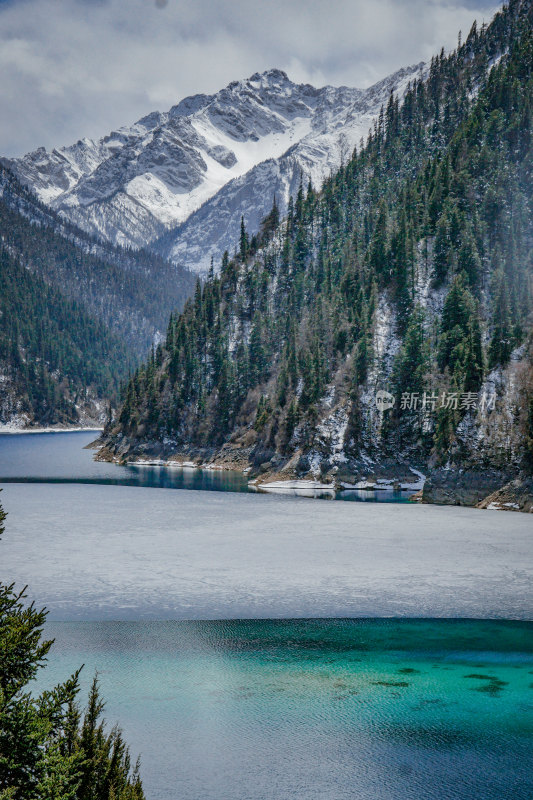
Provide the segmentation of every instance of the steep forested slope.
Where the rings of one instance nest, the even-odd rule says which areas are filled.
[[[35,423],[43,425],[80,423],[88,420],[94,423],[104,416],[106,399],[112,398],[135,364],[132,352],[125,343],[109,332],[105,325],[90,317],[79,304],[68,299],[58,290],[50,286],[27,269],[4,248],[0,248],[0,422],[21,425]]]
[[[194,290],[194,279],[191,273],[150,253],[117,248],[93,238],[61,218],[57,213],[40,203],[34,195],[22,185],[8,169],[0,165],[0,236],[3,244],[13,254],[17,254],[26,266],[50,284],[57,287],[69,297],[84,304],[90,313],[101,320],[126,341],[138,356],[144,356],[153,341],[166,326],[169,314],[181,306]]]
[[[132,253],[100,243],[63,221],[26,190],[6,168],[0,167],[0,421],[18,424],[65,424],[104,418],[105,407],[116,395],[120,384],[159,337],[171,311],[181,307],[194,286],[191,274],[145,252]]]
[[[455,52],[433,58],[427,79],[415,80],[402,105],[392,96],[363,148],[325,184],[320,193],[301,187],[281,225],[275,207],[252,239],[242,227],[239,258],[224,258],[220,278],[213,275],[180,315],[171,317],[166,342],[129,382],[120,416],[107,431],[107,454],[193,452],[270,473],[309,474],[352,480],[414,465],[476,468],[500,482],[530,464],[533,415],[531,408],[531,367],[527,355],[531,325],[532,235],[531,114],[533,49],[531,0],[514,1],[479,31],[476,25]],[[376,405],[376,391],[388,390],[396,402],[390,410]]]

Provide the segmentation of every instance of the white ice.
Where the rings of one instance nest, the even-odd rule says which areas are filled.
[[[532,618],[533,528],[531,515],[423,505],[361,503],[303,499],[284,496],[109,486],[5,484],[0,499],[9,513],[7,530],[0,545],[0,580],[26,584],[37,603],[47,605],[54,619],[167,619],[400,616],[421,617]]]

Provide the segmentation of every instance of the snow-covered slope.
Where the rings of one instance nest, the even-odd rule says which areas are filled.
[[[121,245],[145,246],[167,233],[157,247],[165,254],[202,272],[208,265],[211,254],[218,257],[223,250],[234,245],[241,213],[252,230],[270,206],[275,192],[282,208],[303,171],[317,186],[329,171],[335,170],[369,128],[392,90],[401,95],[422,64],[398,72],[365,91],[344,87],[316,87],[292,83],[284,72],[274,69],[231,84],[214,95],[198,95],[187,98],[165,113],[156,112],[97,141],[86,138],[71,146],[47,151],[43,148],[7,162],[23,182],[35,190],[42,200],[84,229]]]
[[[213,256],[216,268],[225,249],[232,253],[238,240],[241,215],[250,231],[257,232],[261,219],[269,212],[275,194],[282,213],[286,211],[289,194],[295,194],[301,179],[310,180],[317,189],[327,175],[336,171],[368,132],[381,109],[388,101],[391,91],[402,98],[410,81],[424,68],[421,64],[399,71],[364,92],[352,89],[327,87],[316,91],[315,107],[308,119],[308,130],[302,125],[303,135],[279,157],[270,156],[241,176],[231,180],[182,224],[162,237],[154,246],[164,256],[200,272],[206,271]]]

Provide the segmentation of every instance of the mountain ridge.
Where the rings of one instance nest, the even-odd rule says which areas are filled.
[[[144,356],[152,344],[161,336],[170,312],[181,306],[194,289],[194,276],[182,268],[146,251],[120,248],[88,234],[44,204],[6,167],[0,164],[0,232],[3,244],[25,261],[26,265],[73,300],[81,300],[91,309],[91,313],[113,329],[132,349],[139,357]],[[47,239],[48,257],[43,250],[43,241]],[[32,231],[40,230],[34,241]]]
[[[282,215],[287,212],[289,196],[296,194],[301,175],[318,189],[327,175],[333,172],[350,157],[354,148],[367,133],[378,116],[382,106],[388,101],[391,91],[398,90],[401,98],[410,80],[423,72],[423,62],[413,66],[401,69],[370,87],[352,107],[339,109],[335,114],[325,114],[315,123],[315,129],[304,136],[277,159],[266,159],[256,165],[243,175],[232,179],[176,229],[167,232],[150,246],[158,253],[176,262],[187,262],[193,270],[206,274],[212,257],[217,265],[226,249],[231,253],[238,238],[241,216],[250,230],[258,230],[261,220],[269,211],[274,195]],[[357,102],[371,104],[365,108],[355,109]]]
[[[213,95],[195,95],[182,100],[167,112],[155,112],[98,140],[83,139],[68,147],[55,148],[49,153],[41,147],[20,159],[3,160],[44,202],[85,230],[117,244],[137,247],[149,245],[172,228],[181,225],[232,181],[241,179],[263,161],[282,159],[295,144],[302,146],[291,154],[316,183],[348,157],[355,143],[366,133],[392,89],[404,86],[424,65],[401,69],[366,90],[293,83],[283,71],[274,69],[232,83]],[[214,242],[193,261],[188,261],[189,241],[180,228],[175,234],[185,242],[165,249],[157,248],[162,254],[202,272],[207,270],[211,255],[219,256],[238,232],[235,210],[224,234],[213,229]],[[252,227],[267,209],[262,190],[250,205],[257,207],[246,221]],[[277,190],[282,211],[286,210],[290,184],[270,186],[268,203]]]

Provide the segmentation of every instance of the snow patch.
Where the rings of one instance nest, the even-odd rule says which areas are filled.
[[[298,496],[315,497],[319,494],[324,494],[335,495],[335,486],[332,484],[326,484],[316,480],[288,480],[274,481],[257,485],[258,491],[270,493],[289,494]]]
[[[103,431],[103,427],[33,427],[29,428],[10,423],[0,424],[0,434],[31,434],[54,433],[90,432],[99,432]]]

